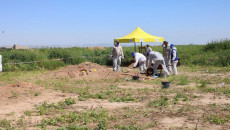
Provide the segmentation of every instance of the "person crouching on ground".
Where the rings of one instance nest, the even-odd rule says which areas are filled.
[[[135,62],[133,67],[135,68],[137,65],[139,61],[139,67],[141,75],[142,74],[146,73],[146,58],[143,54],[139,53],[132,52],[131,55],[133,58],[134,56]]]
[[[178,62],[177,49],[173,44],[170,45],[171,51],[171,62],[173,70],[173,73],[174,75],[178,75],[177,71],[177,67],[176,67]]]
[[[153,69],[154,67],[154,77],[157,77],[157,69],[159,65],[160,64],[161,64],[163,69],[167,76],[169,76],[169,73],[165,65],[165,62],[163,57],[161,53],[153,51],[149,52],[147,52],[147,54],[149,57],[149,61],[148,66],[149,64],[148,68],[152,67],[151,66],[152,60],[156,61],[155,62],[154,65]]]
[[[113,46],[111,52],[111,56],[113,59],[113,70],[114,72],[119,71],[120,71],[121,59],[124,59],[124,56],[122,48],[119,44],[119,41],[115,41],[117,42],[113,44],[115,45]]]

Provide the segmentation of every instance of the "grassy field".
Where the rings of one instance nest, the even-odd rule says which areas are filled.
[[[37,63],[33,65],[27,64],[16,66],[12,72],[11,65],[0,74],[0,129],[39,129],[78,130],[89,130],[94,129],[98,130],[113,129],[130,130],[153,129],[171,129],[175,130],[182,129],[228,129],[230,126],[230,80],[229,53],[229,41],[221,41],[217,43],[211,43],[205,46],[195,45],[177,46],[179,55],[182,59],[182,66],[178,67],[179,76],[171,76],[164,78],[156,78],[149,80],[145,75],[138,81],[126,81],[132,77],[123,73],[113,73],[111,67],[106,66],[111,59],[96,60],[100,57],[109,55],[111,48],[99,49],[94,50],[85,48],[74,48],[62,49],[62,48],[26,50],[1,50],[2,57],[10,57],[3,59],[5,63],[11,62],[13,54],[15,62],[25,62],[33,60],[46,60],[69,57],[79,57],[74,60],[57,61]],[[170,81],[170,89],[163,89],[161,84],[163,80]],[[138,68],[132,69],[123,66],[121,70],[128,70],[131,75],[138,71]],[[128,62],[129,55],[133,48],[123,48]],[[153,50],[161,51],[162,47],[153,47]],[[99,64],[87,63],[78,64],[85,61],[91,61]],[[89,58],[80,58],[78,55],[87,57]],[[85,68],[88,73],[80,70]]]
[[[46,69],[51,70],[71,64],[78,64],[87,61],[93,62],[102,65],[112,66],[112,59],[110,58],[110,54],[111,48],[93,48],[95,49],[89,48],[44,48],[42,49],[18,50],[0,50],[0,53],[3,57],[3,71],[22,70],[31,70]],[[225,40],[221,41],[214,41],[206,45],[180,45],[176,46],[178,50],[178,55],[181,59],[183,65],[191,66],[195,65],[204,66],[208,65],[209,66],[213,66],[226,67],[230,65],[230,40]],[[132,47],[124,47],[123,49],[125,57],[124,61],[122,63],[123,67],[129,65],[131,60],[132,60],[131,53],[135,49]],[[155,51],[158,51],[162,53],[162,46],[154,46],[151,48]],[[35,63],[16,64],[12,68],[12,62],[17,63],[26,62],[30,62],[33,61],[39,61]],[[63,61],[53,59],[60,59],[64,57]],[[8,62],[10,64],[4,64]],[[71,59],[67,59],[71,57]]]

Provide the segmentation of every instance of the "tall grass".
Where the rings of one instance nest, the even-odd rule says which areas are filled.
[[[78,64],[87,61],[98,63],[98,64],[112,66],[112,59],[110,58],[110,54],[111,48],[107,47],[103,49],[94,49],[94,50],[87,48],[80,48],[74,47],[72,48],[47,48],[24,50],[0,50],[0,54],[3,58],[2,65],[3,63],[3,71],[22,70],[28,70],[47,69],[51,70],[60,67],[71,64]],[[220,41],[214,41],[205,45],[176,45],[178,52],[178,57],[180,57],[182,65],[193,66],[193,65],[206,66],[230,66],[230,40],[222,40]],[[135,49],[132,47],[123,47],[125,58],[122,62],[123,66],[129,65],[131,60],[132,60],[131,53]],[[163,51],[161,46],[152,46],[152,50],[161,52]],[[32,61],[39,61],[41,62],[26,64],[22,64],[12,65],[11,63],[31,62]],[[65,58],[61,61],[53,59],[60,59]],[[8,62],[10,64],[4,64]]]

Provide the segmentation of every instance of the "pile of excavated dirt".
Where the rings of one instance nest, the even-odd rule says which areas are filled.
[[[119,73],[114,73],[112,70],[112,68],[107,68],[109,67],[99,65],[99,64],[89,62],[85,62],[78,65],[72,65],[65,67],[60,70],[52,72],[49,72],[49,74],[51,77],[58,78],[62,78],[67,77],[75,79],[88,79],[92,80],[97,79],[106,79],[108,78],[121,76],[121,74]]]

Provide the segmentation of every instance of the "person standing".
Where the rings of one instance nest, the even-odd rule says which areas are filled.
[[[173,44],[170,45],[171,51],[171,62],[173,70],[173,73],[174,75],[178,75],[177,71],[177,67],[176,67],[178,62],[177,49]]]
[[[149,57],[147,56],[147,52],[151,52],[152,50],[152,49],[148,43],[146,46],[147,47],[146,52],[146,66],[148,66],[149,61]]]
[[[169,73],[165,65],[165,62],[163,57],[161,53],[153,51],[152,52],[148,52],[147,55],[149,56],[150,60],[149,59],[149,64],[148,68],[152,66],[150,65],[153,59],[155,61],[154,65],[153,69],[154,67],[154,77],[157,77],[157,69],[159,65],[160,64],[161,64],[163,69],[167,76],[169,76]]]
[[[146,73],[146,58],[143,54],[139,53],[132,52],[131,55],[133,58],[134,56],[135,62],[133,67],[135,68],[137,65],[139,61],[139,67],[141,75],[142,74]]]
[[[162,45],[163,49],[163,54],[166,66],[169,72],[170,72],[172,71],[171,66],[171,62],[170,64],[171,60],[170,58],[171,52],[170,43],[169,45],[167,41],[164,41]]]
[[[120,71],[121,59],[124,59],[124,56],[122,48],[119,44],[119,41],[115,41],[117,42],[113,44],[115,45],[113,46],[111,52],[111,56],[113,59],[113,70],[114,72],[119,71]]]

